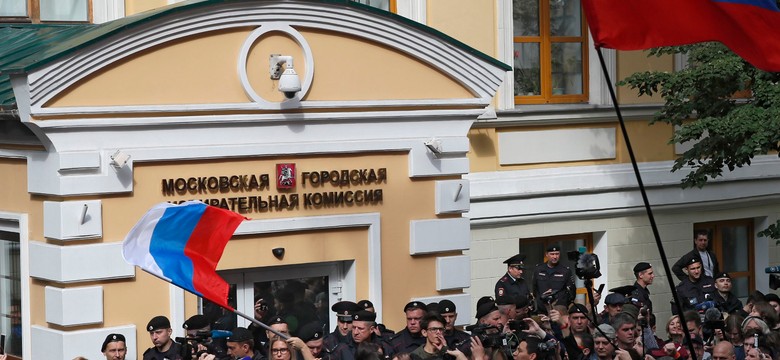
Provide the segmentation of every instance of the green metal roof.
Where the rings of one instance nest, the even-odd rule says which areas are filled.
[[[151,21],[183,11],[222,3],[255,2],[259,0],[191,0],[137,14],[101,24],[0,24],[0,111],[16,108],[16,103],[9,79],[9,74],[28,72],[96,42],[128,29],[144,25]],[[508,71],[511,67],[439,31],[403,17],[377,8],[347,0],[308,0],[314,2],[338,4],[357,8],[390,18],[435,36],[495,66]]]

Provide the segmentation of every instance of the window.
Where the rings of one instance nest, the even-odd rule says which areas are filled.
[[[18,233],[0,231],[0,333],[7,334],[6,345],[6,353],[11,355],[20,356],[22,352],[21,309],[20,251],[20,238]]]
[[[571,103],[588,101],[587,75],[588,63],[587,32],[579,0],[513,0],[514,88],[515,104]]]
[[[578,251],[581,247],[585,247],[585,252],[591,252],[593,247],[592,234],[590,233],[557,236],[519,239],[519,252],[526,254],[526,279],[529,280],[533,273],[533,268],[535,265],[546,261],[545,254],[548,247],[552,245],[558,245],[561,249],[561,254],[559,263],[572,269],[572,274],[576,267],[574,262],[568,259],[567,253],[571,251]],[[577,287],[577,301],[585,303],[586,291],[583,280],[576,279],[575,284]]]
[[[0,0],[0,20],[11,22],[30,22],[34,23],[47,22],[88,22],[90,18],[90,1],[86,0]]]
[[[750,292],[755,290],[754,255],[753,221],[749,219],[724,221],[694,224],[694,230],[704,229],[708,230],[710,241],[708,247],[715,255],[719,263],[721,271],[729,273],[732,280],[732,293],[744,301],[748,296]],[[723,258],[728,253],[728,259]]]
[[[396,0],[352,0],[352,1],[360,3],[381,9],[390,12],[397,13]]]

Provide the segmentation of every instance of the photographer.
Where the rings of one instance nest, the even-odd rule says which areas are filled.
[[[558,342],[550,335],[540,328],[538,324],[531,318],[524,319],[527,329],[518,334],[519,338],[519,343],[512,354],[514,360],[561,360]]]
[[[192,316],[183,323],[182,327],[186,332],[186,338],[176,338],[177,342],[182,344],[185,349],[182,355],[195,354],[206,352],[215,355],[216,360],[228,360],[229,358],[224,337],[219,339],[212,339],[212,329],[208,319],[205,315],[198,314]],[[229,331],[221,331],[225,333],[223,336],[229,335]]]

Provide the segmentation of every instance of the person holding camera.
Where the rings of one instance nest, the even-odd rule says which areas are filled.
[[[559,245],[552,245],[547,248],[546,254],[547,262],[536,265],[534,269],[532,282],[533,292],[537,302],[537,312],[543,312],[547,305],[551,305],[556,304],[568,307],[574,299],[576,295],[576,288],[574,280],[574,276],[570,268],[564,265],[559,262],[561,253]]]
[[[513,360],[560,360],[561,358],[558,343],[553,336],[547,333],[531,318],[523,319],[527,328],[523,330],[518,336],[519,341],[517,346],[512,353]]]
[[[693,309],[705,309],[715,306],[714,300],[717,291],[714,280],[710,277],[703,274],[702,267],[702,261],[698,254],[693,254],[686,257],[685,262],[688,275],[681,283],[677,285],[676,290],[681,302],[682,311]],[[671,306],[673,314],[677,314],[678,312],[675,306]]]

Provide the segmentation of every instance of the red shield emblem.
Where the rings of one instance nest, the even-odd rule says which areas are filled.
[[[276,164],[277,189],[291,189],[295,188],[296,184],[296,168],[294,163],[284,163],[280,164]]]

